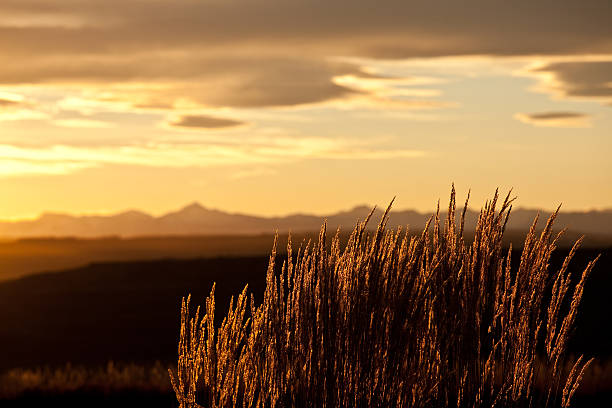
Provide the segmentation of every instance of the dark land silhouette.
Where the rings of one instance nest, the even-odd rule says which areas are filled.
[[[210,235],[188,236],[159,236],[126,238],[114,237],[85,239],[81,238],[34,238],[0,241],[0,282],[36,273],[65,270],[98,262],[130,261],[139,260],[184,259],[226,257],[268,256],[274,240],[274,233],[251,235]],[[612,234],[608,235],[586,236],[582,246],[586,248],[604,248],[612,245]],[[526,230],[508,230],[504,235],[505,245],[512,243],[514,248],[521,248],[526,234]],[[559,242],[559,247],[569,247],[583,234],[573,231],[567,231]],[[298,232],[292,234],[294,244],[310,239],[316,240],[318,232]],[[279,232],[279,248],[285,248],[288,234]],[[345,243],[352,224],[346,224],[348,226],[342,229],[341,238]],[[473,239],[473,232],[468,231],[465,239]],[[419,230],[415,227],[411,231],[416,234]]]
[[[263,292],[268,256],[199,259],[96,263],[85,267],[58,272],[42,273],[0,283],[0,347],[4,351],[0,363],[0,371],[4,372],[16,368],[61,367],[68,363],[76,366],[99,367],[110,361],[149,365],[156,361],[169,364],[176,360],[176,347],[180,322],[178,312],[181,298],[191,292],[194,303],[202,304],[215,281],[218,314],[223,316],[231,296],[237,296],[246,283],[259,302]],[[569,350],[573,354],[584,354],[606,364],[612,359],[612,331],[609,324],[610,292],[612,285],[612,247],[579,250],[572,263],[572,269],[579,271],[598,254],[602,256],[588,280]],[[64,404],[76,406],[90,399],[103,406],[134,401],[156,401],[152,406],[161,406],[172,401],[172,397],[164,393],[156,400],[148,392],[126,391],[117,395],[81,391],[52,397]],[[593,398],[608,398],[612,389],[612,383],[587,385],[591,393],[577,397],[576,406]],[[35,403],[40,396],[32,392],[10,401],[12,405]],[[553,254],[550,268],[559,268],[568,250],[560,249]],[[513,262],[519,261],[519,249],[512,256]]]

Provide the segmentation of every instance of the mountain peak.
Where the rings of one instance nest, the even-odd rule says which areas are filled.
[[[179,217],[184,220],[199,220],[203,217],[207,218],[215,214],[219,214],[220,211],[207,208],[202,205],[198,202],[194,201],[186,206],[181,208],[177,211],[166,214],[160,218],[167,219],[168,217],[173,218]]]
[[[367,212],[371,211],[374,207],[375,206],[365,205],[367,204],[362,204],[354,207],[348,212]]]
[[[196,201],[195,201],[191,203],[182,208],[181,211],[197,211],[208,210],[198,202]]]
[[[152,218],[151,215],[141,211],[131,209],[133,210],[127,210],[122,212],[115,215],[115,217],[123,218],[140,219],[147,219]]]
[[[74,216],[66,214],[47,212],[37,219],[22,221],[0,221],[0,237],[76,236],[80,237],[158,235],[163,235],[252,234],[267,233],[275,230],[284,231],[318,231],[324,218],[328,219],[328,227],[335,229],[338,225],[348,229],[358,221],[363,221],[373,208],[369,205],[359,205],[347,210],[322,216],[303,214],[295,214],[285,217],[263,217],[229,213],[216,209],[207,208],[195,201],[177,210],[160,216],[152,216],[137,210],[128,210],[118,214],[108,215],[85,215]],[[560,213],[557,224],[585,234],[611,234],[612,211],[608,210],[587,212],[576,212]],[[412,210],[392,211],[389,227],[409,225],[418,228],[425,224],[430,214],[422,213]],[[515,210],[508,227],[515,230],[529,229],[535,215],[529,210]],[[472,228],[476,221],[478,213],[470,210],[466,216],[467,220],[466,229]],[[375,227],[384,207],[377,207],[376,213],[369,227]]]

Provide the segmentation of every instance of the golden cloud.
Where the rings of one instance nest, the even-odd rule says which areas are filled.
[[[387,149],[378,147],[375,140],[365,146],[346,140],[332,140],[324,138],[276,138],[259,138],[249,145],[237,141],[182,144],[158,143],[147,143],[138,145],[85,147],[62,145],[43,147],[16,146],[5,144],[0,144],[0,177],[13,177],[31,174],[50,175],[65,174],[86,168],[108,165],[132,165],[175,168],[196,168],[243,165],[251,165],[268,166],[311,159],[372,160],[381,160],[397,158],[412,158],[426,156],[426,151],[403,149]]]
[[[114,127],[114,124],[109,122],[97,120],[82,118],[73,118],[69,119],[58,119],[53,121],[54,124],[61,127],[76,128],[110,128]]]
[[[0,109],[12,108],[13,107],[18,106],[20,105],[20,101],[16,101],[11,99],[8,99],[0,98]]]

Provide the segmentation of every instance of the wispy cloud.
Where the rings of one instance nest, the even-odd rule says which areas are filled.
[[[0,122],[5,121],[38,120],[48,119],[52,116],[46,109],[33,101],[29,100],[21,94],[0,91]]]
[[[189,144],[149,143],[138,145],[86,147],[59,145],[40,148],[0,145],[0,176],[18,176],[30,174],[53,175],[70,173],[84,168],[120,164],[173,168],[230,166],[237,167],[248,165],[266,166],[312,159],[371,160],[377,160],[397,158],[416,158],[425,156],[427,152],[405,149],[385,149],[377,148],[374,142],[365,147],[363,143],[356,145],[346,140],[333,140],[321,138],[278,138],[268,139],[264,138],[247,145],[238,142],[230,143]]]
[[[53,121],[54,124],[58,126],[72,128],[111,128],[116,126],[113,123],[104,121],[90,119],[76,118],[71,119],[58,119]]]
[[[232,128],[246,124],[244,122],[233,119],[223,118],[205,115],[183,115],[176,119],[169,122],[168,124],[173,127],[193,129],[215,129]]]
[[[5,121],[11,121],[34,120],[45,120],[50,118],[51,116],[49,113],[39,110],[28,108],[16,108],[18,109],[4,110],[0,110],[0,122]]]
[[[0,97],[0,109],[12,108],[13,107],[20,105],[21,102],[16,100],[10,99],[8,99]]]
[[[524,123],[537,126],[552,127],[590,127],[590,115],[577,112],[561,112],[557,112],[525,113],[516,113],[515,118]]]
[[[75,163],[60,161],[44,161],[21,159],[22,160],[14,159],[4,158],[0,160],[0,177],[16,177],[36,175],[56,176],[69,174],[86,168],[93,167],[94,163],[80,162]]]

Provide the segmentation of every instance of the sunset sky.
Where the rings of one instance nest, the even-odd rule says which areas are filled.
[[[499,186],[504,191],[513,186],[520,207],[551,209],[561,202],[567,211],[612,208],[612,7],[610,0],[496,1],[232,0],[0,0],[0,220],[33,217],[46,211],[80,214],[107,213],[137,208],[157,215],[197,200],[207,207],[261,215],[280,215],[298,212],[322,214],[365,204],[384,204],[397,195],[397,209],[432,210],[438,197],[445,201],[453,181],[462,196],[471,187],[476,208]]]

